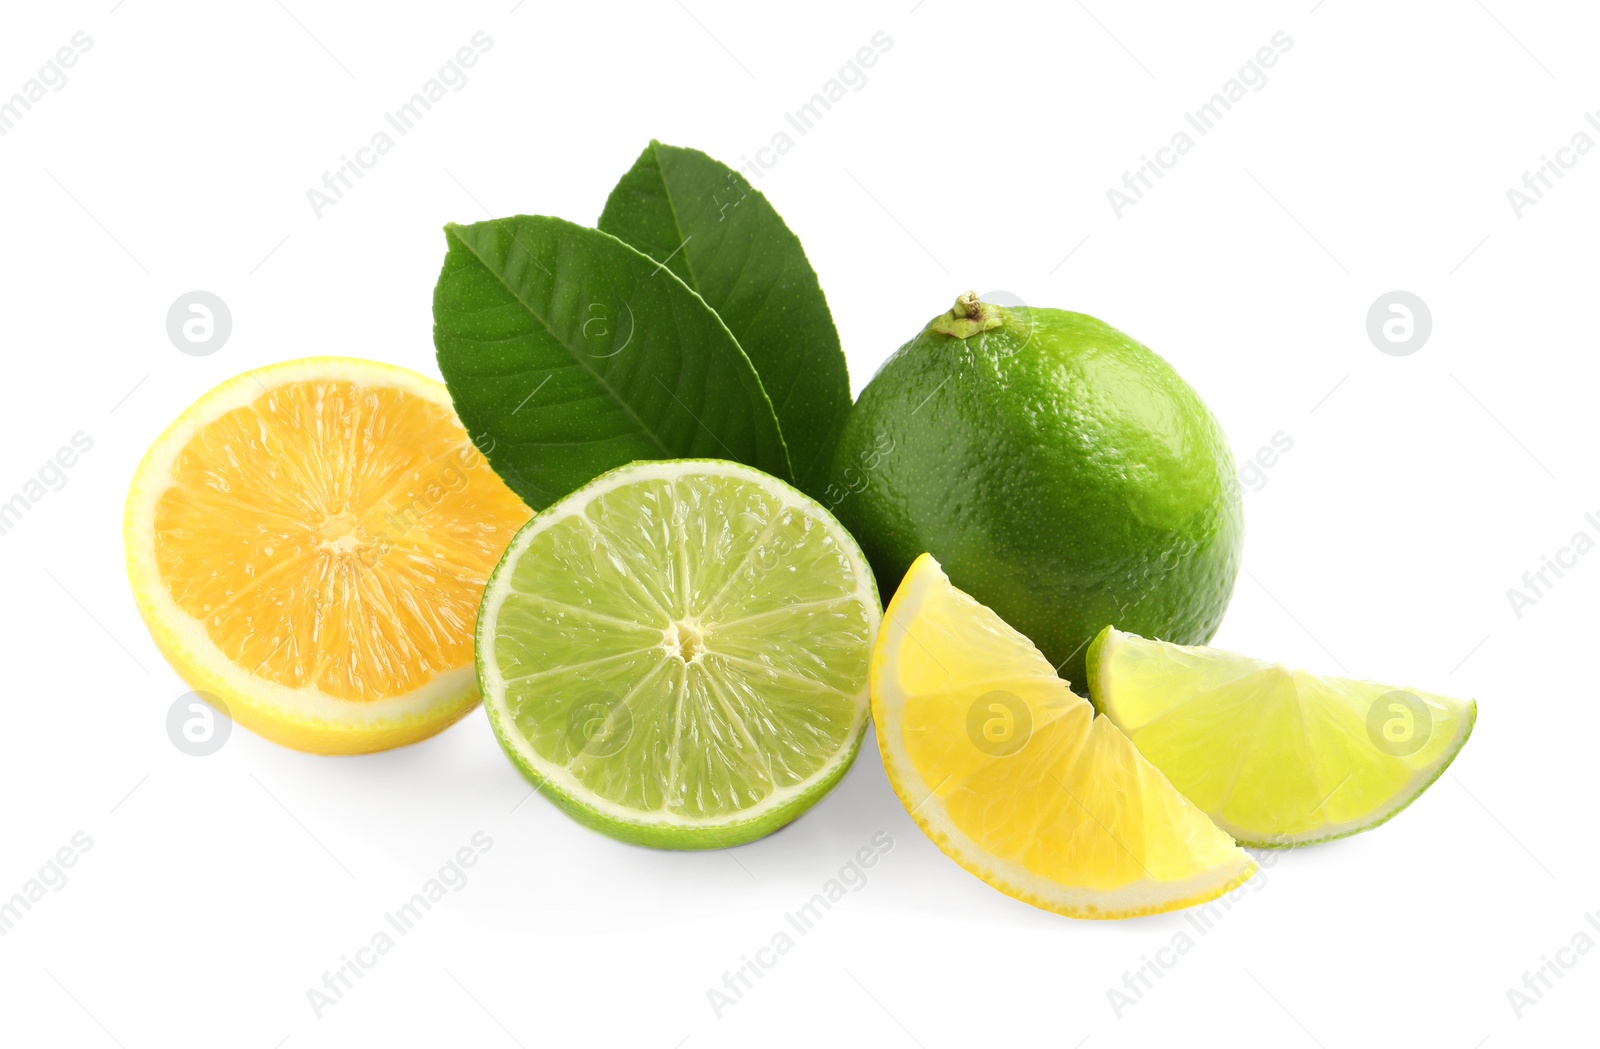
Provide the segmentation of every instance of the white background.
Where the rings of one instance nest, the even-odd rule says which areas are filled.
[[[1186,1044],[1540,1046],[1592,1041],[1600,951],[1586,955],[1519,1020],[1506,995],[1600,910],[1592,807],[1597,720],[1592,660],[1600,555],[1585,556],[1518,618],[1506,594],[1600,512],[1594,473],[1595,245],[1600,158],[1589,154],[1518,218],[1506,192],[1581,129],[1600,96],[1592,49],[1600,21],[1586,5],[1472,0],[1149,3],[757,5],[705,0],[618,6],[507,0],[431,4],[96,2],[8,5],[0,16],[0,98],[16,90],[80,29],[94,41],[68,76],[0,139],[5,337],[0,499],[14,495],[79,430],[94,446],[0,543],[8,688],[0,744],[0,898],[17,891],[78,831],[93,840],[69,876],[0,939],[0,1029],[7,1044],[92,1046],[611,1045],[1153,1046]],[[149,642],[125,582],[121,506],[136,461],[165,424],[214,383],[249,367],[311,354],[369,355],[434,374],[430,305],[447,223],[529,211],[594,222],[612,185],[652,135],[738,164],[880,30],[893,47],[758,183],[803,240],[831,301],[858,391],[885,357],[968,286],[1098,315],[1162,352],[1209,401],[1243,462],[1281,433],[1293,443],[1248,495],[1245,569],[1217,645],[1320,669],[1478,698],[1477,733],[1447,776],[1396,821],[1358,839],[1284,855],[1202,936],[1179,915],[1108,924],[1063,919],[1010,900],[960,870],[919,833],[889,789],[871,739],[844,785],[788,830],[730,853],[672,854],[620,845],[577,826],[523,785],[477,713],[432,741],[376,757],[329,759],[289,752],[239,729],[214,757],[186,757],[167,739],[165,714],[185,688]],[[306,995],[479,830],[494,841],[469,878],[319,1020]],[[343,200],[316,218],[305,194],[481,29],[494,48]],[[1105,195],[1281,29],[1294,46],[1146,197],[1117,218]],[[868,878],[719,1019],[706,996],[879,831],[894,841]],[[231,339],[207,358],[180,354],[165,332],[168,305],[195,288],[221,295],[234,316]],[[1373,300],[1402,288],[1431,307],[1432,337],[1410,356],[1381,354],[1365,331]],[[1106,992],[1183,930],[1198,942],[1119,1018]]]

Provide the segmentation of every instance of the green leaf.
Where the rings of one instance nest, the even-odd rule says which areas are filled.
[[[543,508],[602,472],[634,460],[694,457],[731,458],[788,480],[792,473],[772,406],[752,365],[718,316],[674,274],[610,235],[548,216],[519,216],[447,228],[448,253],[434,295],[434,335],[440,368],[462,421],[501,478],[532,507]]]
[[[738,173],[699,151],[652,141],[610,195],[598,226],[665,264],[717,312],[751,360],[773,402],[801,488],[818,488],[851,405],[847,365],[823,291],[800,243],[768,201]]]

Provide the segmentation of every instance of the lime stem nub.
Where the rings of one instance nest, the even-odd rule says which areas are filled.
[[[995,328],[1003,323],[1000,309],[992,304],[983,302],[976,291],[969,291],[959,296],[951,310],[937,317],[929,326],[935,330],[956,338],[965,339],[975,334]]]

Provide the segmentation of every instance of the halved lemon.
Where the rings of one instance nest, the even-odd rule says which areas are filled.
[[[1476,704],[1424,691],[1349,679],[1325,677],[1225,651],[1153,641],[1107,627],[1091,645],[1087,657],[1093,701],[1187,797],[1242,843],[1261,848],[1290,847],[1335,839],[1375,827],[1405,808],[1442,774],[1469,738],[1476,716]]]
[[[1246,881],[1256,870],[1255,861],[1177,791],[1120,731],[1071,690],[1031,642],[993,612],[953,586],[931,555],[923,554],[913,564],[885,614],[873,658],[872,696],[880,746],[892,787],[925,833],[958,864],[1008,895],[1051,911],[1082,918],[1118,918],[1163,912],[1212,900]]]
[[[432,735],[467,713],[478,701],[472,637],[482,590],[505,546],[531,513],[490,469],[458,421],[444,385],[402,368],[348,358],[312,358],[265,367],[233,378],[201,397],[154,443],[135,474],[126,505],[124,530],[129,575],[139,607],[159,648],[182,677],[243,725],[283,745],[319,753],[364,753],[406,744]]]

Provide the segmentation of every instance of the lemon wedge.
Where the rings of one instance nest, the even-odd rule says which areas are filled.
[[[1074,917],[1102,919],[1154,914],[1210,901],[1246,881],[1256,870],[1255,860],[1174,788],[1116,727],[1071,690],[1029,640],[954,585],[926,552],[913,563],[884,616],[872,663],[872,704],[879,742],[891,785],[919,827],[953,860],[1000,891],[1037,907]]]

